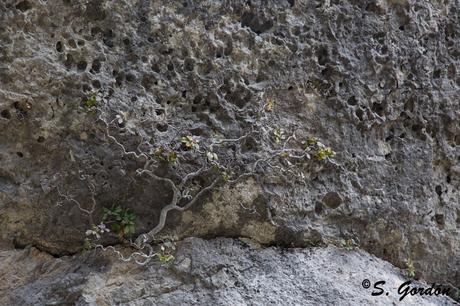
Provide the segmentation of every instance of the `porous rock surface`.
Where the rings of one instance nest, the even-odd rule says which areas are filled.
[[[398,287],[406,281],[401,272],[390,264],[363,251],[345,251],[334,247],[302,249],[281,249],[274,247],[262,249],[254,249],[238,240],[219,238],[209,241],[196,238],[187,238],[181,245],[174,263],[163,266],[153,263],[142,268],[133,264],[121,263],[118,259],[102,254],[96,256],[90,253],[69,257],[54,258],[33,248],[0,252],[0,273],[3,281],[0,290],[0,302],[4,305],[219,305],[459,305],[446,296],[408,295],[399,301]],[[389,295],[372,296],[373,288],[364,289],[361,284],[366,278],[373,283],[383,280],[387,282],[382,287]],[[411,286],[430,287],[426,284],[414,282]]]
[[[429,281],[447,282],[460,287],[460,155],[459,98],[460,14],[458,1],[419,1],[389,0],[375,1],[140,1],[2,0],[0,7],[0,241],[5,248],[32,246],[59,256],[80,251],[88,220],[75,205],[64,203],[56,190],[57,185],[82,202],[89,201],[87,184],[79,179],[83,173],[97,181],[96,200],[99,208],[118,202],[128,207],[138,216],[137,233],[148,231],[157,223],[160,209],[171,195],[161,184],[128,174],[140,166],[128,159],[121,159],[120,149],[107,139],[93,117],[84,110],[83,103],[92,92],[100,90],[110,99],[113,114],[123,113],[126,120],[124,144],[134,150],[143,136],[175,138],[177,131],[167,127],[172,125],[203,139],[217,132],[228,137],[239,137],[251,128],[247,115],[253,107],[269,99],[275,101],[272,121],[285,130],[297,129],[316,137],[335,150],[334,163],[317,163],[306,173],[303,181],[288,186],[275,177],[262,182],[252,179],[216,190],[184,214],[171,213],[165,233],[179,237],[196,236],[211,238],[221,236],[251,238],[265,245],[304,247],[314,245],[337,244],[350,239],[359,247],[403,269],[408,258],[413,259],[417,275]],[[248,142],[247,152],[260,150],[259,144]]]

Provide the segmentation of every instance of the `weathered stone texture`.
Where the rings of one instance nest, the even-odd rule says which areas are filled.
[[[287,185],[281,178],[267,175],[263,181],[250,180],[218,190],[184,214],[171,214],[165,234],[186,237],[247,237],[266,245],[307,247],[352,239],[363,249],[402,268],[409,257],[414,261],[417,275],[429,281],[447,282],[460,287],[460,6],[458,0],[306,1],[140,1],[2,0],[0,4],[0,241],[6,247],[31,245],[58,255],[79,252],[89,220],[72,204],[60,202],[55,186],[72,194],[86,205],[90,201],[87,184],[78,178],[83,172],[97,182],[97,214],[102,206],[122,203],[138,215],[138,233],[147,231],[156,225],[160,210],[171,196],[165,186],[131,175],[139,165],[128,159],[121,159],[121,151],[105,137],[100,125],[81,107],[92,91],[101,90],[111,100],[107,116],[124,113],[127,119],[120,139],[130,148],[135,149],[142,137],[171,140],[176,134],[164,122],[204,139],[217,133],[229,137],[240,137],[254,125],[246,115],[256,106],[268,99],[275,101],[272,121],[284,130],[297,129],[306,136],[315,136],[337,152],[334,164],[314,163],[305,169],[304,180]],[[264,146],[248,141],[243,157],[248,159]],[[257,293],[247,291],[256,301]]]
[[[145,267],[124,263],[103,253],[96,256],[88,253],[72,257],[53,258],[33,248],[19,251],[15,250],[0,252],[0,272],[4,280],[0,289],[0,302],[4,305],[168,305],[391,305],[459,305],[445,296],[406,296],[400,303],[397,288],[406,281],[399,269],[363,251],[346,251],[332,247],[303,249],[282,249],[276,248],[254,249],[238,240],[218,238],[210,241],[189,237],[182,243],[174,263],[164,266],[152,263]],[[381,287],[390,293],[377,296],[370,296],[374,288],[364,289],[361,282],[368,278],[373,284],[381,279],[387,281]],[[413,282],[411,286],[429,288],[427,284]]]

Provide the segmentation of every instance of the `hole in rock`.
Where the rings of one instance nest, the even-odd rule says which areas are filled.
[[[335,209],[339,207],[342,203],[342,199],[341,198],[337,192],[329,192],[323,197],[322,201],[325,205],[333,209]]]
[[[56,44],[56,50],[61,53],[62,51],[63,53],[64,46],[63,48],[63,43],[60,41],[59,40]]]
[[[77,46],[77,45],[74,39],[70,39],[69,38],[68,43],[72,48],[76,48]]]
[[[114,45],[113,41],[109,39],[104,38],[103,41],[106,46],[110,48],[112,48]]]
[[[30,1],[23,1],[21,2],[20,2],[15,6],[16,8],[17,9],[23,12],[24,12],[32,8],[32,5],[28,2]]]
[[[317,215],[321,215],[322,214],[324,210],[324,205],[323,207],[322,203],[318,202],[315,204],[315,208],[314,210]]]
[[[124,77],[121,73],[120,75],[117,75],[115,79],[116,83],[117,86],[121,86],[123,82]]]
[[[318,61],[319,64],[323,66],[327,63],[328,57],[328,51],[326,47],[321,47],[316,53]]]
[[[348,104],[353,106],[357,105],[357,101],[355,96],[351,96],[347,101]]]
[[[10,111],[5,109],[6,110],[2,110],[0,113],[1,117],[7,119],[11,119],[11,115]]]
[[[435,188],[435,191],[438,195],[439,196],[443,195],[442,194],[442,187],[439,185],[438,184]]]
[[[99,80],[93,80],[92,83],[93,88],[99,89],[101,88],[101,84]]]
[[[194,60],[191,58],[186,58],[184,62],[184,70],[189,71],[193,71],[194,67]]]
[[[380,116],[383,116],[384,114],[384,109],[385,109],[383,104],[373,102],[375,103],[372,104],[372,108],[373,112],[374,112]]]
[[[99,73],[101,68],[101,64],[100,60],[96,59],[95,59],[92,64],[92,67],[91,68],[93,72],[98,73]]]
[[[258,147],[258,145],[255,139],[251,137],[249,137],[245,139],[242,144],[242,151],[243,153],[247,152],[256,151],[256,150]]]
[[[82,84],[82,89],[84,92],[88,92],[91,91],[91,87],[87,84],[86,83]]]
[[[162,123],[158,124],[157,125],[156,127],[158,131],[162,132],[166,132],[168,129],[168,125],[166,124],[160,124]]]
[[[445,224],[445,219],[443,214],[435,214],[434,218],[435,218],[436,223],[441,227],[443,227]]]
[[[126,76],[126,80],[130,82],[134,82],[136,79],[134,75],[132,74],[127,74]]]
[[[85,70],[87,66],[87,62],[85,61],[81,61],[79,62],[78,62],[77,66],[78,70],[84,71]]]
[[[251,12],[246,12],[242,15],[241,22],[242,27],[248,27],[254,32],[258,35],[259,35],[269,30],[273,27],[273,22],[267,18],[262,14]]]

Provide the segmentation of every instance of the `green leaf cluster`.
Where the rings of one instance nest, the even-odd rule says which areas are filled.
[[[92,93],[90,97],[84,102],[84,109],[87,111],[91,111],[95,106],[96,108],[97,102],[96,97],[96,93]]]
[[[406,266],[407,272],[409,277],[414,277],[415,275],[415,271],[416,273],[413,260],[410,257],[406,262]]]
[[[174,258],[174,256],[170,254],[162,253],[161,254],[157,254],[157,256],[160,262],[163,263],[167,263],[173,260]]]
[[[163,147],[158,147],[154,152],[155,157],[156,157],[160,160],[166,161],[170,163],[175,163],[177,160],[177,154],[175,151],[169,150]]]
[[[134,213],[129,212],[128,209],[124,209],[119,206],[114,205],[110,208],[103,208],[103,213],[102,220],[107,222],[111,226],[111,230],[117,234],[122,239],[127,236],[134,234],[135,230],[135,221],[136,217]]]
[[[276,128],[273,132],[273,137],[276,144],[280,143],[283,136],[283,132],[278,128]]]
[[[335,152],[329,147],[325,147],[327,148],[321,148],[315,153],[315,157],[316,159],[321,161],[329,157],[333,157],[335,154]]]
[[[186,136],[183,136],[181,139],[181,143],[188,149],[199,149],[198,139],[197,141],[193,136],[189,135]]]

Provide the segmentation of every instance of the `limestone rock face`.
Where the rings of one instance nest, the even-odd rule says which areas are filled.
[[[89,253],[71,257],[54,258],[33,248],[0,252],[0,269],[4,282],[0,288],[0,302],[5,305],[206,305],[393,305],[459,305],[446,296],[408,295],[398,294],[398,289],[406,280],[399,269],[363,251],[346,251],[334,247],[301,249],[281,249],[274,247],[254,249],[238,240],[220,238],[209,241],[196,238],[186,238],[179,249],[175,262],[167,265],[151,264],[141,267],[131,263],[124,263],[106,254],[99,254],[95,257]],[[373,285],[379,281],[386,281],[381,287],[388,293],[372,297],[371,292],[379,292]],[[429,288],[427,284],[413,281],[409,286]],[[373,283],[371,288],[363,289],[362,282],[366,279]]]
[[[147,142],[164,144],[175,141],[184,132],[202,140],[214,137],[239,138],[259,124],[251,115],[270,101],[269,123],[284,140],[293,130],[303,137],[315,137],[337,152],[331,163],[312,160],[300,170],[301,180],[266,171],[258,178],[249,178],[238,183],[219,186],[184,213],[171,212],[162,235],[183,239],[194,235],[202,238],[235,237],[251,239],[265,246],[300,247],[350,243],[403,269],[410,258],[414,263],[416,275],[428,281],[460,285],[460,5],[456,0],[308,1],[302,0],[218,1],[2,0],[0,4],[0,246],[7,248],[31,246],[58,256],[80,252],[90,220],[76,204],[65,200],[61,194],[71,195],[87,210],[94,204],[94,218],[100,219],[102,207],[121,204],[137,215],[136,235],[151,230],[158,222],[161,210],[173,196],[167,185],[135,174],[142,164],[124,155],[120,147],[108,138],[98,116],[88,109],[87,101],[94,92],[104,97],[104,118],[120,120],[117,138],[128,150],[135,150]],[[201,296],[209,301],[243,305],[248,297],[256,304],[266,304],[252,281],[269,282],[262,272],[269,268],[254,262],[268,256],[275,267],[290,273],[293,268],[273,248],[259,252],[255,260],[240,247],[235,247],[241,259],[231,259],[232,270],[256,265],[255,270],[231,275],[212,263],[192,268],[196,273],[208,273],[201,269],[215,269],[198,282],[169,270],[157,277],[170,279],[164,288],[141,289],[152,275],[142,272],[128,281],[129,301],[122,300],[122,294],[114,289],[113,298],[120,304],[147,305],[135,300],[151,291],[168,305],[185,297],[190,305]],[[74,280],[77,284],[50,296],[72,296],[83,305],[90,304],[108,284],[102,285],[97,278],[110,278],[111,273],[87,277],[92,269],[86,268]],[[224,151],[222,161],[237,156],[234,171],[243,163],[255,161],[266,146],[248,137],[240,152]],[[36,301],[26,293],[46,285],[46,280],[22,280],[17,292],[5,298],[32,304]],[[328,247],[313,254],[339,268],[341,257],[369,261],[369,255],[346,255]],[[279,276],[279,295],[272,292],[274,304],[281,304],[286,296],[300,281],[293,282]],[[243,296],[239,290],[210,294],[206,286],[225,287],[228,281],[245,287]],[[356,279],[349,297],[358,303],[369,301]],[[297,264],[310,261],[305,250],[286,255]],[[379,261],[374,272],[387,273],[395,280],[393,268]],[[78,266],[79,256],[68,262],[53,277]],[[192,242],[205,243],[200,240],[189,240],[181,252],[199,252]],[[302,279],[306,289],[313,280],[296,270],[293,277]],[[186,294],[180,286],[195,286],[200,290]],[[8,251],[8,256],[33,256],[25,252]],[[212,242],[207,246],[216,252],[224,251]],[[340,273],[333,272],[330,279],[338,282]],[[336,294],[326,302],[341,302]],[[316,291],[317,305],[324,301]],[[61,262],[45,257],[42,262]],[[390,300],[381,299],[377,302],[387,305]],[[100,298],[110,305],[108,295]],[[266,283],[263,291],[275,285]],[[319,275],[322,271],[304,270]]]

